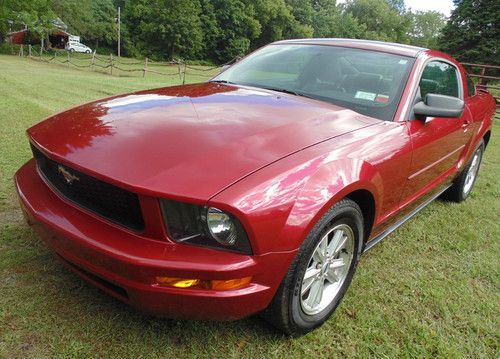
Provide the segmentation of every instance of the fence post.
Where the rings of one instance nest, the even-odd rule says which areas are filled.
[[[43,48],[43,47],[40,47],[40,59],[42,62]]]
[[[184,69],[183,73],[182,84],[185,85],[186,73],[186,64],[184,61],[183,65],[183,69]]]
[[[487,84],[487,80],[486,79],[482,77],[479,82],[481,85],[485,85]],[[482,67],[480,73],[481,76],[485,76],[486,68],[484,67]]]
[[[71,52],[67,51],[67,67],[71,66],[70,65],[70,53]]]
[[[145,57],[145,61],[143,71],[143,79],[146,75],[148,63],[148,59],[149,58]]]
[[[113,75],[113,56],[110,52],[110,74]]]
[[[24,57],[24,51],[23,44],[21,44],[20,52],[20,56],[23,57]]]
[[[32,55],[32,46],[30,43],[28,48],[29,54],[29,58],[31,61]]]
[[[181,63],[178,61],[177,60],[178,72],[178,73],[180,81],[182,81],[181,67]]]

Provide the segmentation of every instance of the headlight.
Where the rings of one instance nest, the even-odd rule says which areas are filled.
[[[227,214],[220,210],[216,208],[210,207],[207,211],[207,223],[208,229],[212,237],[220,243],[226,246],[231,246],[236,242],[237,234],[236,227],[231,217]]]
[[[174,241],[212,247],[241,252],[247,254],[252,254],[251,247],[246,233],[243,227],[236,217],[217,208],[200,206],[191,204],[168,200],[160,200],[161,207],[163,215],[169,235]]]

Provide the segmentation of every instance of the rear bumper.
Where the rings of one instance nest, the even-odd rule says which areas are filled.
[[[18,170],[15,177],[16,186],[20,199],[22,209],[27,221],[46,243],[62,258],[64,263],[83,278],[115,297],[143,311],[161,316],[198,319],[231,320],[251,315],[264,309],[270,302],[296,252],[276,253],[250,256],[169,242],[164,240],[151,239],[109,223],[76,207],[53,192],[38,175],[35,162],[31,160]],[[222,291],[158,287],[155,283],[155,276],[166,276],[182,278],[217,279],[232,279],[253,276],[252,283],[247,287],[238,290]]]

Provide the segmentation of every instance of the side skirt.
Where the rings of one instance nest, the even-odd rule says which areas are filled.
[[[373,239],[368,242],[365,246],[363,253],[365,253],[372,248],[390,234],[403,224],[410,219],[427,206],[453,185],[449,183],[445,188],[438,192],[423,203],[414,210],[387,229],[379,235]]]

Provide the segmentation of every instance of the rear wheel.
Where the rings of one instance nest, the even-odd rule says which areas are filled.
[[[356,203],[348,199],[343,199],[329,210],[317,223],[302,245],[294,261],[289,269],[269,307],[264,314],[271,323],[289,335],[303,335],[321,325],[331,316],[343,297],[352,279],[361,253],[363,233],[363,219],[361,210]]]
[[[459,176],[455,180],[452,186],[444,193],[442,197],[447,200],[456,202],[460,202],[466,199],[472,191],[480,168],[485,147],[483,139],[479,145],[473,155],[470,161]]]

